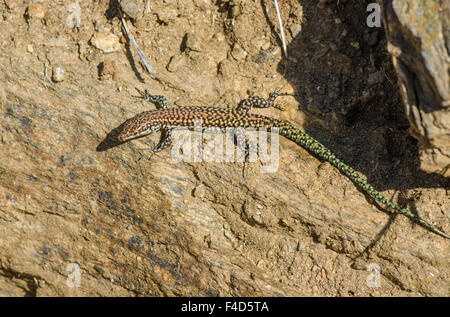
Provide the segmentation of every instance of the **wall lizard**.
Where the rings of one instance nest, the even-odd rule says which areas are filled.
[[[171,131],[174,127],[181,127],[194,128],[195,120],[200,120],[203,128],[213,127],[220,128],[234,127],[251,128],[279,128],[279,134],[296,143],[317,157],[329,162],[364,191],[378,201],[415,221],[429,230],[443,237],[450,239],[449,235],[441,231],[417,215],[408,210],[401,207],[383,196],[351,167],[342,161],[322,144],[287,121],[250,113],[252,107],[264,108],[274,106],[275,99],[279,96],[291,94],[275,92],[270,94],[268,99],[252,96],[240,102],[236,108],[200,107],[190,106],[174,108],[168,108],[165,97],[160,95],[151,95],[147,92],[143,93],[143,97],[157,106],[157,110],[143,112],[127,120],[118,136],[118,140],[122,142],[147,135],[153,132],[162,131],[161,139],[154,151],[158,152],[169,146],[172,142]]]

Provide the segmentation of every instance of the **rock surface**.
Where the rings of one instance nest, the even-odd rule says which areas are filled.
[[[398,75],[407,117],[410,123],[412,135],[418,139],[419,143],[421,168],[429,172],[441,172],[449,169],[450,165],[450,5],[449,1],[429,0],[421,0],[399,1],[385,0],[384,4],[384,18],[387,36],[389,42],[388,49],[393,58],[393,63]]]
[[[65,24],[70,1],[61,1],[56,5],[40,4],[39,19],[26,20],[28,1],[1,1],[0,42],[0,296],[380,296],[449,296],[449,242],[431,233],[402,216],[394,216],[370,200],[328,163],[321,162],[293,143],[281,138],[279,168],[275,173],[260,173],[261,163],[175,163],[169,149],[153,155],[149,149],[159,136],[153,135],[98,152],[107,134],[129,117],[154,106],[136,98],[135,86],[168,97],[171,106],[192,105],[232,106],[250,94],[266,95],[278,87],[297,92],[298,98],[280,97],[279,104],[286,110],[258,109],[254,112],[287,119],[320,140],[367,177],[384,195],[411,209],[446,232],[450,232],[449,217],[448,180],[437,174],[424,174],[419,168],[416,143],[409,134],[382,29],[364,29],[367,3],[331,2],[317,7],[317,0],[280,2],[284,22],[289,43],[289,61],[282,58],[274,9],[269,0],[266,12],[259,1],[151,1],[151,11],[135,16],[133,35],[156,72],[158,80],[152,80],[140,65],[137,54],[123,37],[120,24],[107,2],[80,1],[81,23],[77,29]],[[107,54],[89,44],[91,37],[99,32],[119,36],[121,49]],[[64,67],[64,81],[55,83],[51,79],[53,66]],[[367,77],[381,70],[384,76]]]

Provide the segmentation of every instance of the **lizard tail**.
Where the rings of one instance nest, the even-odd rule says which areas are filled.
[[[318,157],[327,161],[337,168],[342,173],[350,179],[372,197],[383,204],[403,214],[429,230],[445,238],[450,239],[449,235],[441,231],[417,215],[406,209],[402,208],[383,196],[351,167],[343,162],[321,143],[288,122],[280,120],[279,131],[280,134],[301,146]]]

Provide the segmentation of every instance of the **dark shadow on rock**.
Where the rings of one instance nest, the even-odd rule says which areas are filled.
[[[396,82],[396,75],[386,48],[387,43],[383,26],[376,28],[369,28],[366,23],[368,1],[341,4],[334,2],[322,7],[316,0],[304,0],[301,4],[305,19],[301,26],[301,31],[288,41],[288,59],[283,58],[278,65],[277,70],[294,88],[300,111],[307,116],[303,130],[323,144],[345,162],[364,175],[373,186],[381,191],[392,189],[401,190],[416,188],[450,188],[450,178],[438,173],[428,173],[420,170],[419,150],[415,139],[408,133],[409,123],[405,114],[399,88]],[[383,76],[376,84],[369,84],[369,75],[380,71]],[[266,13],[264,14],[280,47],[279,35]],[[334,18],[325,19],[319,10],[328,10]],[[327,124],[319,127],[316,123],[318,119]],[[384,166],[374,172],[379,161]],[[261,0],[261,5],[268,1]],[[341,36],[345,29],[346,36]]]
[[[112,148],[120,145],[127,142],[127,141],[123,142],[118,140],[118,135],[122,132],[125,122],[119,126],[110,131],[97,147],[95,151],[102,152],[108,150]]]
[[[132,53],[130,43],[131,42],[127,41],[125,46],[126,48],[126,56],[137,78],[141,83],[145,83],[145,81],[138,70],[134,59]]]
[[[105,15],[108,20],[111,20],[118,15],[118,11],[120,7],[118,0],[110,0],[109,3],[108,9],[106,10]]]
[[[267,10],[264,9],[263,12],[265,18],[267,23],[269,26],[272,34],[275,38],[279,47],[282,47],[282,41],[279,32],[277,32],[275,27],[273,23],[267,13]],[[262,8],[268,8],[267,7],[267,5],[275,6],[273,5],[273,1],[267,0],[260,0],[260,4]]]
[[[131,67],[137,78],[141,83],[144,83],[145,81],[138,70],[132,54],[132,53],[129,41],[127,37],[127,41],[125,46],[126,48],[126,56],[129,62]],[[119,11],[120,5],[117,0],[110,0],[108,9],[105,13],[105,17],[106,16],[108,20],[112,20],[115,17],[120,17],[120,13]],[[125,37],[126,37],[126,33],[122,25],[122,32],[123,32]]]

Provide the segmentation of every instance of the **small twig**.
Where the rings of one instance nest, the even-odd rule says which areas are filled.
[[[119,10],[119,16],[122,23],[124,29],[129,40],[133,45],[137,52],[145,67],[150,74],[153,79],[157,78],[155,73],[149,64],[145,56],[139,48],[134,38],[127,28],[126,23],[121,12],[121,10]]]
[[[284,30],[283,26],[280,12],[277,0],[274,0],[275,9],[276,9],[277,16],[279,23],[281,37],[283,50],[284,54],[286,58],[288,57],[287,53],[287,49],[286,42],[284,34]]]

